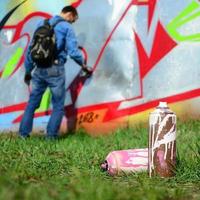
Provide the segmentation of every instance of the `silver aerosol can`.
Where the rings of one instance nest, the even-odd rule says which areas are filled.
[[[170,177],[175,175],[176,155],[176,117],[175,113],[170,110],[166,102],[160,102],[159,104],[154,111],[150,113],[149,120],[149,135],[148,164],[148,169],[149,175],[150,177],[156,175],[160,176],[161,177]]]

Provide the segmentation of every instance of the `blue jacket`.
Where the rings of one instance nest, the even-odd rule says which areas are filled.
[[[62,21],[58,23],[54,28],[56,40],[57,50],[58,51],[57,58],[59,60],[59,64],[64,65],[67,60],[67,56],[69,55],[74,61],[80,65],[82,65],[84,61],[81,51],[78,48],[78,46],[77,39],[71,24],[66,21]],[[25,65],[26,73],[30,73],[33,69],[35,66],[35,65],[31,58],[30,53],[30,44],[26,53],[25,60]],[[50,24],[52,24],[56,22],[58,20],[63,18],[57,15],[50,19]],[[41,21],[38,25],[38,27],[42,25],[45,22]]]

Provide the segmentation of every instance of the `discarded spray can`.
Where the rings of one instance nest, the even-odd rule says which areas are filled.
[[[108,172],[108,174],[113,176],[125,173],[125,174],[142,171],[147,171],[148,167],[148,148],[144,148],[146,149],[135,149],[125,150],[113,151],[108,154],[104,162],[104,163],[101,164],[101,169]]]
[[[170,177],[175,175],[176,155],[176,116],[168,107],[166,102],[160,102],[158,106],[151,114],[150,112],[149,121],[149,162],[148,169],[149,175],[150,177],[156,175],[160,176],[161,177]]]

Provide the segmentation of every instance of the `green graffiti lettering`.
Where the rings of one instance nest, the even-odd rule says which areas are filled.
[[[47,89],[43,95],[40,105],[40,106],[36,111],[36,112],[40,112],[47,111],[50,105],[51,97],[50,89]]]
[[[22,48],[18,48],[14,54],[13,56],[12,54],[12,56],[7,63],[4,70],[2,74],[2,78],[6,78],[12,74],[15,68],[15,67],[19,61],[19,60],[21,57],[23,53],[23,49]]]
[[[200,4],[193,0],[181,13],[170,22],[167,26],[167,30],[168,32],[171,36],[173,38],[177,41],[194,41],[192,42],[200,41],[200,33],[193,34],[189,35],[185,35],[181,34],[179,30],[178,29],[182,26],[192,21],[196,18],[200,17]]]

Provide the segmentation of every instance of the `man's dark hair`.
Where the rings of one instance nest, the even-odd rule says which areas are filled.
[[[78,12],[77,12],[76,8],[75,8],[72,6],[65,6],[62,10],[61,12],[63,13],[72,12],[74,16],[78,16]]]

